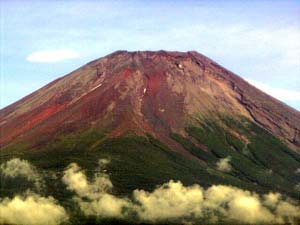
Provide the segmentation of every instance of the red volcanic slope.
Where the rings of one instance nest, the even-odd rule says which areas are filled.
[[[200,118],[210,117],[218,113],[222,113],[232,116],[245,116],[288,143],[291,148],[295,149],[299,147],[300,139],[300,113],[288,106],[257,89],[242,79],[206,57],[196,52],[168,52],[164,51],[152,52],[135,52],[119,51],[91,62],[67,75],[52,82],[35,92],[15,103],[1,110],[0,128],[1,132],[0,142],[1,146],[24,140],[33,141],[37,138],[51,139],[56,133],[77,131],[93,126],[105,129],[109,131],[110,136],[118,136],[127,132],[132,132],[140,135],[150,133],[175,149],[184,151],[168,137],[170,132],[176,132],[185,135],[185,127]]]

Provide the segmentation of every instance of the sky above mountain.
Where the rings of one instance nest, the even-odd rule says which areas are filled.
[[[261,89],[295,108],[300,110],[300,1],[295,1],[190,1],[59,1],[12,1],[0,0],[1,15],[1,91],[0,108],[5,107],[58,77],[66,74],[88,62],[117,50],[161,50],[159,49],[182,51],[195,50],[209,57]]]

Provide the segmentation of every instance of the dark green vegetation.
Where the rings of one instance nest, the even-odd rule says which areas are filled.
[[[299,167],[300,163],[300,155],[292,151],[278,139],[273,136],[263,129],[243,118],[239,121],[228,118],[222,118],[226,126],[221,126],[212,120],[208,120],[199,127],[192,126],[187,128],[187,132],[200,143],[208,147],[210,151],[209,153],[202,151],[206,154],[200,154],[201,149],[197,149],[194,144],[178,135],[172,135],[178,141],[188,150],[196,156],[207,161],[209,165],[214,165],[216,158],[221,158],[230,157],[230,163],[233,168],[230,174],[241,179],[246,183],[256,184],[255,191],[268,190],[272,190],[287,194],[295,198],[299,198],[299,191],[294,187],[299,183],[300,178],[296,171]],[[238,138],[232,134],[237,134],[243,138]]]
[[[179,154],[174,152],[162,143],[151,136],[141,137],[130,135],[121,137],[114,139],[104,139],[104,132],[98,132],[94,130],[86,133],[75,135],[69,135],[58,138],[53,142],[40,149],[27,149],[26,145],[20,145],[18,150],[13,148],[15,154],[11,154],[13,149],[7,148],[2,151],[2,161],[6,161],[11,158],[17,157],[27,160],[46,174],[56,174],[61,177],[61,173],[70,163],[75,162],[85,169],[91,178],[100,158],[108,158],[112,162],[107,166],[117,193],[122,194],[126,194],[130,193],[135,189],[153,190],[155,186],[169,181],[170,179],[182,181],[185,185],[189,185],[199,183],[205,186],[209,186],[216,183],[230,184],[240,186],[245,185],[240,180],[230,175],[224,174],[214,169],[215,165],[208,166],[197,161],[188,159]],[[48,186],[48,193],[59,199],[63,199],[66,194],[62,192],[56,193],[61,187],[55,187],[56,183],[50,177],[52,176],[45,176],[49,179]],[[16,191],[8,187],[6,190],[4,182],[1,194],[6,196],[8,191],[11,195]]]
[[[227,184],[262,193],[272,191],[277,191],[299,199],[299,192],[294,188],[300,181],[300,175],[294,172],[300,167],[300,156],[289,149],[279,140],[261,128],[245,119],[239,121],[226,118],[222,118],[224,123],[222,126],[212,120],[208,120],[196,126],[189,126],[186,130],[190,137],[183,137],[178,134],[172,134],[170,136],[201,161],[189,159],[171,150],[165,145],[151,136],[141,137],[129,135],[113,139],[107,138],[105,132],[94,129],[79,134],[60,135],[52,142],[45,145],[41,140],[31,146],[24,143],[1,149],[1,163],[16,157],[27,160],[39,169],[45,180],[45,189],[41,194],[50,195],[59,200],[62,205],[76,215],[70,222],[92,224],[97,220],[93,218],[86,219],[82,216],[80,211],[71,200],[73,193],[67,190],[61,180],[62,172],[70,163],[75,162],[85,169],[88,175],[92,178],[100,158],[107,158],[111,161],[107,168],[114,186],[115,195],[128,195],[135,189],[153,190],[155,186],[167,182],[171,179],[181,181],[185,186],[197,183],[205,187],[215,184]],[[12,180],[2,177],[0,197],[12,196],[25,190],[31,185],[20,179]],[[216,164],[220,158],[231,157],[230,165],[234,168],[229,172],[221,172],[216,169]],[[235,134],[240,134],[244,138],[238,138]],[[208,148],[203,149],[202,144]]]

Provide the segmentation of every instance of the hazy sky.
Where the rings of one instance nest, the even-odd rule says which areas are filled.
[[[0,0],[1,6],[1,89],[0,108],[4,107],[46,84],[54,79],[67,73],[94,59],[98,58],[117,50],[177,50],[182,51],[195,50],[209,57],[269,93],[296,108],[300,110],[300,1],[276,0],[262,1],[223,1],[219,0],[211,1],[178,1],[174,0],[154,1],[60,1],[24,1]]]

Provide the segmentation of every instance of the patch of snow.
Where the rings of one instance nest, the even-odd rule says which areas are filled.
[[[148,89],[144,88],[143,93],[145,94],[147,90]]]

